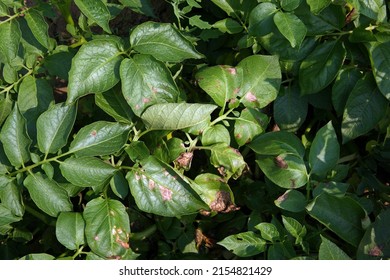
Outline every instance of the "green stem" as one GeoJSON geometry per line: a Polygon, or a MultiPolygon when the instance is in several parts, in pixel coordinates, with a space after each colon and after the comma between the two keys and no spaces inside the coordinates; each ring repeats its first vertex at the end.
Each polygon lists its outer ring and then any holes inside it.
{"type": "Polygon", "coordinates": [[[73,260],[81,254],[83,253],[84,246],[80,246],[76,252],[72,257],[73,260]]]}
{"type": "Polygon", "coordinates": [[[6,19],[0,22],[0,26],[1,25],[14,19],[18,17],[27,12],[30,8],[27,8],[19,12],[14,14],[15,15],[10,16],[6,19]]]}
{"type": "Polygon", "coordinates": [[[215,119],[214,121],[210,123],[210,126],[212,126],[219,122],[224,120],[227,119],[232,119],[227,116],[235,109],[233,108],[232,108],[230,109],[224,114],[215,119]]]}

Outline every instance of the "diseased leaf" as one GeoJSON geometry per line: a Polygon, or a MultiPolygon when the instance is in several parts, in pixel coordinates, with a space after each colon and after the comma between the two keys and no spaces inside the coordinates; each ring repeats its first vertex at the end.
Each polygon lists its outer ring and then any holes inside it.
{"type": "Polygon", "coordinates": [[[278,56],[253,55],[242,60],[237,66],[237,68],[242,68],[243,78],[240,90],[238,95],[241,97],[241,102],[247,107],[263,108],[276,99],[277,94],[281,83],[281,73],[278,56]]]}
{"type": "Polygon", "coordinates": [[[323,192],[322,194],[316,197],[306,208],[310,216],[317,220],[335,233],[341,238],[352,245],[356,247],[358,246],[364,232],[362,226],[362,220],[366,215],[363,209],[356,201],[349,197],[338,198],[323,192]]]}
{"type": "Polygon", "coordinates": [[[256,162],[260,168],[269,179],[275,184],[283,188],[293,189],[302,187],[306,184],[308,180],[308,176],[305,163],[303,159],[297,154],[282,153],[276,156],[258,156],[259,159],[256,162]]]}
{"type": "Polygon", "coordinates": [[[14,167],[19,167],[30,160],[30,153],[29,149],[32,141],[30,139],[27,134],[26,121],[20,112],[17,104],[16,103],[11,113],[8,117],[3,126],[0,135],[0,140],[3,144],[3,148],[6,155],[9,160],[14,167]]]}
{"type": "Polygon", "coordinates": [[[133,49],[142,54],[149,54],[153,56],[157,59],[166,62],[180,62],[186,59],[192,59],[190,58],[198,59],[203,58],[201,54],[197,52],[193,44],[186,38],[175,28],[169,23],[146,22],[136,26],[130,36],[130,43],[133,49]]]}
{"type": "Polygon", "coordinates": [[[77,100],[77,99],[90,93],[102,93],[114,87],[119,81],[119,70],[120,64],[123,58],[121,55],[121,47],[117,41],[108,39],[95,39],[83,45],[72,60],[72,65],[69,74],[68,94],[67,101],[68,104],[77,100]]]}
{"type": "Polygon", "coordinates": [[[322,241],[319,250],[319,260],[351,260],[351,258],[334,243],[323,236],[321,234],[321,239],[322,241]]]}
{"type": "Polygon", "coordinates": [[[24,185],[25,185],[32,199],[38,208],[47,214],[53,217],[57,217],[60,212],[65,212],[72,211],[73,206],[69,199],[68,195],[65,189],[60,186],[59,184],[52,180],[45,177],[40,173],[30,173],[24,181],[24,185]]]}
{"type": "Polygon", "coordinates": [[[217,106],[208,104],[182,103],[169,103],[165,104],[156,104],[148,107],[141,117],[148,129],[157,130],[178,130],[190,127],[197,125],[201,123],[209,118],[211,113],[217,108],[217,106]]]}
{"type": "Polygon", "coordinates": [[[89,156],[108,155],[116,152],[120,150],[128,140],[128,135],[130,131],[131,126],[127,124],[118,123],[103,121],[98,121],[81,128],[80,130],[76,135],[74,139],[70,145],[70,151],[76,154],[76,156],[89,156]]]}
{"type": "Polygon", "coordinates": [[[56,234],[57,240],[69,250],[77,250],[80,246],[85,244],[85,240],[84,233],[85,223],[83,217],[81,213],[73,212],[61,212],[58,217],[56,224],[56,234]]]}
{"type": "Polygon", "coordinates": [[[368,74],[357,82],[348,99],[344,111],[341,129],[342,134],[343,144],[368,132],[375,127],[385,114],[386,112],[388,102],[384,96],[380,92],[371,74],[368,74]]]}
{"type": "Polygon", "coordinates": [[[371,62],[373,71],[376,82],[382,94],[390,101],[390,42],[384,42],[382,43],[372,43],[370,46],[370,52],[371,62]]]}
{"type": "Polygon", "coordinates": [[[107,198],[98,197],[88,202],[84,210],[83,215],[85,222],[85,236],[88,245],[94,253],[104,258],[119,258],[129,250],[130,225],[129,216],[124,205],[119,201],[107,198]]]}
{"type": "Polygon", "coordinates": [[[335,78],[343,63],[346,56],[346,51],[343,45],[340,41],[328,41],[316,47],[311,54],[307,56],[302,63],[299,70],[299,82],[302,94],[313,94],[319,92],[331,83],[335,78]]]}
{"type": "Polygon", "coordinates": [[[248,257],[256,255],[261,253],[266,250],[266,241],[264,240],[253,232],[249,231],[250,232],[244,232],[233,235],[228,236],[218,243],[220,245],[231,251],[236,255],[240,257],[248,257]]]}
{"type": "Polygon", "coordinates": [[[290,189],[280,196],[274,201],[275,205],[280,208],[291,212],[300,212],[304,211],[307,204],[307,202],[305,196],[299,191],[292,189],[290,189]]]}
{"type": "Polygon", "coordinates": [[[64,161],[60,163],[60,167],[62,175],[71,183],[77,186],[82,187],[92,187],[95,191],[107,184],[117,170],[116,168],[109,164],[104,162],[99,159],[92,157],[81,157],[77,158],[69,158],[64,161]]]}
{"type": "Polygon", "coordinates": [[[55,153],[66,145],[71,131],[73,127],[76,118],[77,108],[77,104],[71,104],[67,105],[60,103],[55,105],[45,112],[38,117],[37,124],[37,136],[38,146],[41,152],[45,153],[46,157],[50,153],[55,153]]]}
{"type": "Polygon", "coordinates": [[[150,106],[156,104],[177,102],[180,96],[180,92],[169,71],[165,64],[148,55],[136,55],[132,58],[127,58],[121,63],[120,70],[120,74],[122,86],[122,91],[125,99],[135,114],[139,116],[150,106]]]}
{"type": "Polygon", "coordinates": [[[337,137],[336,133],[331,122],[329,122],[324,126],[318,130],[310,148],[309,159],[309,164],[311,169],[310,173],[319,176],[323,178],[327,175],[327,173],[333,169],[339,160],[340,148],[337,137]]]}
{"type": "Polygon", "coordinates": [[[210,161],[212,165],[216,168],[220,174],[228,180],[229,178],[233,177],[233,179],[238,179],[242,174],[245,169],[246,169],[247,165],[238,149],[234,149],[225,143],[219,143],[210,147],[211,151],[210,161]]]}
{"type": "Polygon", "coordinates": [[[142,168],[134,169],[127,174],[126,178],[129,183],[131,193],[139,209],[148,213],[152,213],[167,217],[178,217],[196,213],[202,209],[207,209],[207,206],[203,203],[198,195],[183,178],[181,174],[177,173],[173,168],[152,156],[141,161],[142,168]]]}
{"type": "Polygon", "coordinates": [[[234,128],[234,135],[235,139],[239,146],[243,146],[247,144],[253,140],[257,136],[264,132],[268,124],[268,117],[260,111],[254,108],[246,108],[241,111],[240,117],[235,121],[234,128]]]}
{"type": "Polygon", "coordinates": [[[221,107],[225,106],[226,102],[236,97],[240,89],[240,85],[242,80],[242,70],[243,69],[225,65],[218,65],[215,66],[203,68],[198,71],[195,76],[200,87],[213,99],[215,103],[221,107]]]}
{"type": "Polygon", "coordinates": [[[275,14],[273,18],[276,25],[278,29],[283,35],[290,43],[292,48],[300,47],[306,35],[307,30],[304,24],[297,16],[292,13],[288,13],[280,11],[275,14]]]}
{"type": "Polygon", "coordinates": [[[74,2],[81,11],[90,21],[94,22],[101,27],[106,32],[111,34],[109,23],[111,16],[109,11],[105,3],[101,0],[75,0],[74,2]]]}

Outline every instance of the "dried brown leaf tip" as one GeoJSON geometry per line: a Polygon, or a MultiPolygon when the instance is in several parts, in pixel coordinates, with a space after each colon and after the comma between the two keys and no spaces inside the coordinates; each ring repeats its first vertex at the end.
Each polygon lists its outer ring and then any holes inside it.
{"type": "Polygon", "coordinates": [[[205,235],[201,229],[197,228],[195,232],[195,238],[196,246],[199,251],[199,249],[201,246],[205,246],[207,248],[211,248],[214,246],[215,242],[215,240],[205,235]]]}

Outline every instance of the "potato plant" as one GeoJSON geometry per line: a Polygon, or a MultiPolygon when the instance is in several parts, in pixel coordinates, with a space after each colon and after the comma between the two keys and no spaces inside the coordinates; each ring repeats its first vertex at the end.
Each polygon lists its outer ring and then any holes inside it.
{"type": "Polygon", "coordinates": [[[62,0],[42,1],[0,0],[0,259],[368,259],[390,259],[390,204],[390,38],[389,3],[383,0],[186,0],[62,0]]]}

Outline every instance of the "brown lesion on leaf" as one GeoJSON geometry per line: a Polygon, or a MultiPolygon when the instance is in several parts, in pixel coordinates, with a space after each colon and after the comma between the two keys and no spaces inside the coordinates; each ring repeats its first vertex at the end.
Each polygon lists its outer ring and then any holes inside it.
{"type": "Polygon", "coordinates": [[[197,228],[195,232],[195,238],[196,248],[199,250],[201,246],[203,246],[207,248],[213,248],[216,242],[215,240],[211,238],[204,234],[202,230],[199,228],[197,228]]]}
{"type": "Polygon", "coordinates": [[[378,257],[383,256],[383,251],[382,253],[383,246],[380,246],[376,245],[368,251],[368,255],[378,257]]]}
{"type": "Polygon", "coordinates": [[[193,157],[193,152],[182,152],[179,157],[175,160],[175,163],[176,167],[186,169],[184,170],[188,170],[190,169],[193,157]]]}
{"type": "Polygon", "coordinates": [[[288,193],[284,193],[284,194],[280,196],[277,198],[277,202],[282,203],[284,201],[288,198],[288,193]]]}
{"type": "Polygon", "coordinates": [[[288,165],[284,158],[281,156],[279,155],[274,158],[274,164],[279,168],[283,169],[287,169],[288,167],[288,165]]]}
{"type": "Polygon", "coordinates": [[[167,201],[172,200],[172,194],[173,194],[172,190],[169,189],[163,186],[159,185],[159,188],[162,198],[163,201],[167,201]]]}
{"type": "Polygon", "coordinates": [[[291,188],[296,188],[296,179],[290,179],[291,183],[291,187],[290,185],[291,188]]]}
{"type": "Polygon", "coordinates": [[[241,209],[238,207],[232,202],[230,193],[226,191],[218,191],[216,194],[215,199],[210,205],[210,209],[217,212],[222,213],[226,213],[234,211],[241,209]]]}
{"type": "Polygon", "coordinates": [[[237,69],[233,67],[227,67],[226,70],[232,75],[236,75],[237,73],[237,69]]]}
{"type": "Polygon", "coordinates": [[[97,131],[96,130],[92,130],[90,134],[92,137],[96,137],[97,133],[97,131]]]}
{"type": "Polygon", "coordinates": [[[253,93],[249,91],[245,96],[245,99],[250,102],[255,102],[257,101],[257,97],[253,93]]]}

